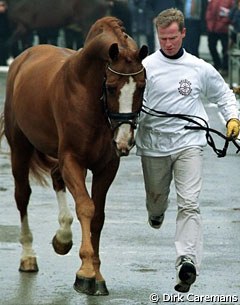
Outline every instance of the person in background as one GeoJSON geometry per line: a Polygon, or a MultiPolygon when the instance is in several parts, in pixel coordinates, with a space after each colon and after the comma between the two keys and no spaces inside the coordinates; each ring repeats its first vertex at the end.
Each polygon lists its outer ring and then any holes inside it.
{"type": "Polygon", "coordinates": [[[199,57],[199,48],[201,35],[204,30],[205,17],[204,16],[205,14],[206,0],[183,0],[183,10],[185,18],[186,34],[186,36],[183,43],[183,46],[186,50],[188,52],[198,57],[199,57]]]}
{"type": "Polygon", "coordinates": [[[110,14],[120,19],[123,23],[126,29],[126,31],[131,37],[132,35],[132,18],[130,9],[129,5],[128,0],[111,0],[113,1],[109,1],[110,9],[110,14]]]}
{"type": "Polygon", "coordinates": [[[236,0],[235,3],[235,4],[232,8],[229,13],[229,17],[231,24],[233,27],[233,31],[230,38],[231,42],[229,43],[235,44],[236,42],[237,33],[240,33],[240,0],[236,0]]]}
{"type": "Polygon", "coordinates": [[[59,29],[57,28],[42,28],[37,30],[36,33],[38,35],[39,39],[39,44],[49,44],[57,46],[58,44],[59,29]]]}
{"type": "Polygon", "coordinates": [[[6,1],[0,1],[0,66],[5,66],[7,65],[7,61],[9,57],[9,53],[8,46],[7,42],[10,34],[9,24],[8,20],[7,11],[7,5],[6,1]]]}
{"type": "Polygon", "coordinates": [[[63,29],[63,30],[65,42],[65,47],[70,48],[68,49],[78,50],[83,47],[84,43],[84,38],[82,30],[76,23],[76,25],[72,24],[74,25],[66,26],[63,29]]]}
{"type": "Polygon", "coordinates": [[[138,45],[147,44],[149,49],[150,54],[154,51],[154,40],[153,21],[154,15],[152,7],[152,4],[150,0],[129,0],[129,6],[131,14],[132,22],[132,35],[134,39],[135,39],[138,45]]]}
{"type": "Polygon", "coordinates": [[[228,28],[230,23],[229,14],[230,9],[234,6],[234,0],[209,0],[206,11],[206,21],[208,37],[208,45],[210,53],[212,57],[214,67],[225,77],[228,73],[228,44],[229,46],[228,28]],[[222,50],[222,57],[219,53],[217,49],[217,44],[219,40],[221,42],[222,50]]]}
{"type": "Polygon", "coordinates": [[[167,0],[169,1],[163,0],[149,0],[149,2],[151,5],[152,9],[154,12],[154,17],[156,17],[158,13],[166,9],[170,8],[179,7],[181,5],[181,1],[183,0],[167,0]]]}
{"type": "MultiPolygon", "coordinates": [[[[198,274],[202,257],[203,240],[202,235],[202,221],[199,204],[199,196],[202,186],[203,149],[206,144],[205,131],[201,130],[185,129],[186,124],[192,126],[192,123],[176,117],[153,116],[149,114],[141,112],[136,138],[137,155],[141,157],[142,166],[146,195],[146,204],[149,225],[156,230],[162,226],[169,202],[170,184],[174,178],[178,209],[177,212],[175,237],[177,281],[174,290],[181,292],[188,292],[191,286],[195,281],[198,274]]],[[[226,121],[227,137],[238,137],[240,123],[236,97],[217,70],[210,64],[192,55],[184,50],[182,46],[186,33],[183,12],[177,9],[172,8],[163,11],[156,17],[156,26],[161,49],[154,52],[143,60],[143,64],[146,70],[146,85],[144,93],[144,101],[143,105],[155,110],[172,114],[182,114],[200,117],[209,120],[203,104],[205,99],[216,104],[226,121]]]]}

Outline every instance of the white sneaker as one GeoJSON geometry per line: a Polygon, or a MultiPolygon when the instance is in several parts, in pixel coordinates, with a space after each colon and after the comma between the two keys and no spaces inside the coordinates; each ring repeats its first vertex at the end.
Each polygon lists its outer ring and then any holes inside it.
{"type": "Polygon", "coordinates": [[[175,288],[176,291],[181,292],[188,292],[192,284],[195,282],[196,278],[196,270],[195,266],[193,262],[189,257],[185,256],[184,255],[181,259],[181,263],[180,264],[177,268],[177,283],[174,288],[175,288]]]}

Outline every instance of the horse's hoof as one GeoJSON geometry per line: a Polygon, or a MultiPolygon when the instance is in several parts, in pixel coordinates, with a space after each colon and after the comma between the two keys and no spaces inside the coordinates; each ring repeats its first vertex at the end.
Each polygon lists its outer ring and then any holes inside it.
{"type": "Polygon", "coordinates": [[[21,272],[38,272],[39,269],[38,268],[37,261],[35,257],[28,257],[28,258],[23,260],[23,259],[21,260],[19,270],[21,272]]]}
{"type": "Polygon", "coordinates": [[[74,288],[77,292],[84,293],[90,295],[94,295],[95,293],[95,278],[91,278],[77,277],[76,275],[76,279],[74,284],[74,288]]]}
{"type": "Polygon", "coordinates": [[[95,286],[95,291],[94,295],[99,296],[109,295],[109,292],[107,288],[106,283],[105,281],[96,281],[95,286]]]}
{"type": "Polygon", "coordinates": [[[66,255],[71,249],[73,244],[72,240],[68,243],[61,243],[57,240],[56,235],[55,235],[52,241],[52,244],[54,249],[57,254],[62,255],[66,255]]]}

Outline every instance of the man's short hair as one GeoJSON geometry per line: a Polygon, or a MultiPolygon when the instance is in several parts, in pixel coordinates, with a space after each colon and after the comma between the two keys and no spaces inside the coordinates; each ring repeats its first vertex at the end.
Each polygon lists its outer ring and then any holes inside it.
{"type": "Polygon", "coordinates": [[[182,31],[185,26],[184,23],[184,16],[182,12],[178,9],[174,8],[170,8],[170,9],[163,10],[163,11],[159,13],[159,14],[156,18],[156,27],[159,28],[166,28],[172,24],[174,22],[176,22],[179,26],[179,30],[182,31]]]}

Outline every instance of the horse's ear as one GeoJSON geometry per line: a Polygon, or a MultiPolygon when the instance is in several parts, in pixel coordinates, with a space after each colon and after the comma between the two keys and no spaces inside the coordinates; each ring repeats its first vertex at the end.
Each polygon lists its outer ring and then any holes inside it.
{"type": "Polygon", "coordinates": [[[148,55],[148,47],[145,45],[143,45],[140,49],[138,53],[138,55],[141,61],[142,60],[148,55]]]}
{"type": "Polygon", "coordinates": [[[110,46],[109,51],[109,55],[112,60],[116,60],[118,59],[119,51],[118,44],[116,43],[114,43],[110,46]]]}

